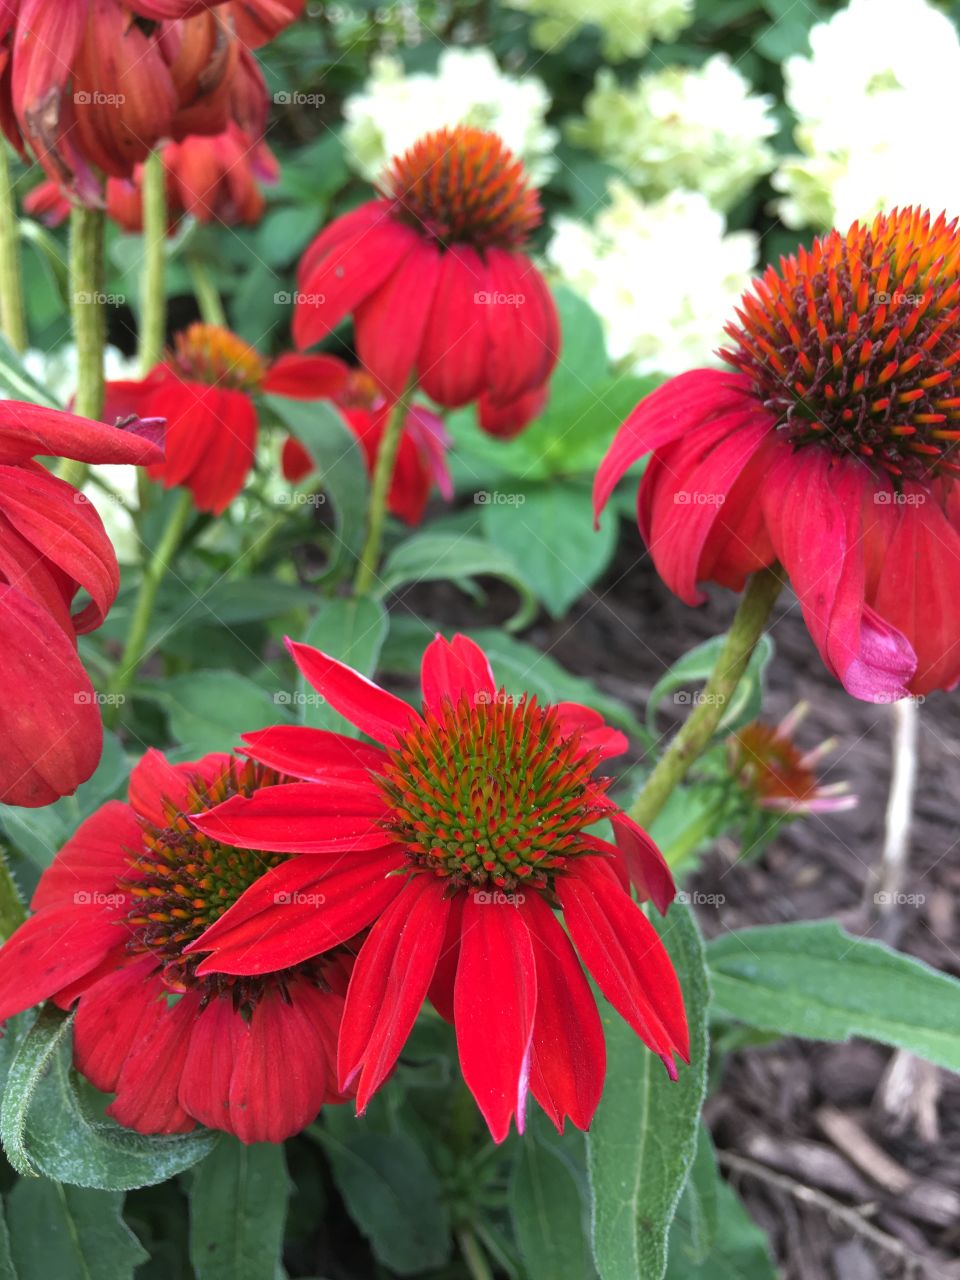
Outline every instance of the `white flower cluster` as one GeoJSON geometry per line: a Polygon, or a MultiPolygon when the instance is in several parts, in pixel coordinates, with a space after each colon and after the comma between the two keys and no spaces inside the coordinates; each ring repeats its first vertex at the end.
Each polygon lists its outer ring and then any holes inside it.
{"type": "Polygon", "coordinates": [[[693,19],[694,0],[504,0],[511,7],[531,14],[535,17],[530,38],[540,48],[551,50],[569,41],[581,27],[591,25],[601,29],[604,56],[610,61],[616,62],[644,54],[655,40],[672,41],[693,19]]]}
{"type": "Polygon", "coordinates": [[[679,188],[702,192],[714,207],[724,212],[733,207],[774,164],[775,156],[767,140],[777,131],[771,96],[751,94],[749,84],[724,54],[717,54],[698,68],[670,67],[638,78],[632,88],[621,87],[609,68],[599,71],[594,90],[585,98],[585,119],[570,124],[570,140],[592,149],[620,171],[643,198],[657,198],[679,188]]]}
{"type": "Polygon", "coordinates": [[[811,57],[794,56],[785,63],[786,100],[799,120],[794,137],[801,154],[786,159],[773,179],[785,198],[779,202],[779,214],[789,226],[847,227],[853,221],[899,205],[920,203],[938,213],[960,214],[960,166],[950,162],[950,133],[960,115],[960,40],[951,21],[926,0],[852,0],[846,8],[811,30],[811,57]]]}
{"type": "Polygon", "coordinates": [[[736,303],[747,287],[757,258],[757,237],[751,232],[726,233],[725,218],[699,193],[678,191],[649,204],[641,201],[620,181],[610,186],[611,204],[600,212],[592,226],[567,218],[557,218],[555,234],[546,256],[562,278],[587,300],[603,321],[610,358],[635,372],[673,375],[715,360],[715,352],[736,303]]]}
{"type": "Polygon", "coordinates": [[[401,61],[389,56],[376,57],[363,91],[347,98],[344,104],[344,140],[351,165],[371,182],[379,181],[389,160],[407,150],[423,135],[445,126],[465,124],[496,132],[524,164],[534,185],[542,184],[557,167],[552,153],[559,135],[543,121],[552,102],[542,80],[528,74],[519,80],[502,72],[492,54],[484,48],[446,50],[439,58],[436,73],[405,74],[401,61]]]}

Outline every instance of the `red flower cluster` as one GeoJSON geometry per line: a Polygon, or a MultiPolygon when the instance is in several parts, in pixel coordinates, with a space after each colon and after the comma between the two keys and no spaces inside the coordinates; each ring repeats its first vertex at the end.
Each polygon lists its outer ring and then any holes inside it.
{"type": "Polygon", "coordinates": [[[337,948],[299,964],[252,978],[202,977],[186,948],[282,856],[242,852],[200,835],[186,816],[237,795],[252,796],[282,781],[271,769],[213,754],[191,764],[170,765],[158,752],[149,751],[132,773],[129,803],[110,801],[85,821],[42,876],[32,903],[34,913],[0,952],[0,1021],[49,998],[64,1009],[76,1005],[74,1055],[77,1068],[99,1089],[117,1095],[108,1110],[118,1121],[143,1133],[183,1133],[199,1123],[234,1134],[245,1142],[282,1141],[307,1125],[325,1102],[343,1100],[334,1083],[337,1036],[353,958],[349,948],[337,948]]]}
{"type": "Polygon", "coordinates": [[[185,951],[200,958],[197,976],[250,978],[309,962],[367,929],[348,988],[338,1050],[340,1088],[356,1087],[359,1111],[389,1076],[426,997],[455,1025],[462,1072],[497,1142],[506,1138],[513,1116],[522,1130],[528,1088],[560,1129],[568,1116],[579,1128],[588,1126],[602,1091],[606,1058],[601,1021],[582,963],[620,1014],[675,1075],[674,1055],[688,1056],[687,1026],[676,975],[656,933],[627,890],[627,873],[663,912],[675,894],[670,872],[652,841],[607,796],[609,780],[595,775],[599,761],[624,751],[626,741],[593,711],[569,702],[548,708],[498,690],[486,657],[474,643],[459,635],[450,643],[438,636],[423,656],[421,713],[318,650],[291,643],[292,656],[310,685],[380,747],[314,729],[280,726],[245,736],[246,752],[259,765],[296,778],[192,816],[197,828],[215,842],[291,855],[271,868],[185,951]],[[616,845],[588,831],[600,819],[611,820],[616,845]]]}
{"type": "MultiPolygon", "coordinates": [[[[408,412],[401,437],[388,496],[388,509],[411,526],[421,522],[433,484],[448,501],[453,497],[453,487],[446,460],[449,439],[442,421],[425,407],[413,405],[408,412]]],[[[328,378],[313,385],[316,396],[333,400],[342,411],[344,419],[353,431],[362,447],[368,471],[372,473],[393,405],[380,392],[370,376],[333,357],[328,357],[328,378]]],[[[297,440],[291,437],[285,442],[282,458],[283,475],[294,484],[306,478],[314,466],[309,454],[297,440]]]]}
{"type": "Polygon", "coordinates": [[[358,356],[389,398],[399,398],[413,378],[438,405],[455,407],[478,401],[481,425],[497,434],[513,434],[543,407],[546,383],[558,358],[559,330],[555,306],[543,278],[521,248],[541,217],[537,194],[528,187],[523,168],[496,135],[462,126],[429,134],[393,163],[380,197],[335,220],[314,240],[301,261],[294,338],[301,350],[327,336],[349,313],[353,315],[358,356]]]}
{"type": "Polygon", "coordinates": [[[151,464],[163,456],[156,443],[131,430],[123,431],[68,414],[7,400],[0,407],[0,652],[3,656],[3,695],[0,701],[0,802],[37,808],[72,792],[92,774],[100,759],[103,730],[95,692],[77,655],[77,637],[100,626],[119,589],[119,571],[113,547],[93,506],[75,489],[32,460],[38,455],[64,457],[95,463],[151,464]],[[90,600],[74,613],[75,598],[82,589],[90,600]]]}
{"type": "Polygon", "coordinates": [[[619,433],[596,477],[595,502],[599,513],[622,474],[643,454],[652,454],[637,495],[640,528],[663,579],[688,604],[702,600],[697,584],[712,581],[740,591],[749,573],[775,562],[782,564],[799,598],[807,625],[825,663],[853,696],[877,702],[954,686],[960,678],[960,595],[955,588],[960,552],[960,237],[957,224],[910,207],[827,236],[768,270],[743,299],[739,326],[728,326],[734,346],[723,354],[735,373],[701,369],[673,379],[638,405],[619,433]]]}

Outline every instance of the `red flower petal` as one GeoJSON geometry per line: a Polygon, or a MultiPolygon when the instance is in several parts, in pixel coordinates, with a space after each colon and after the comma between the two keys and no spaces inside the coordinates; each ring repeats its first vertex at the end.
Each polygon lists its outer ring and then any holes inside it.
{"type": "Polygon", "coordinates": [[[199,1013],[201,998],[198,992],[190,992],[169,1007],[127,1057],[121,1070],[116,1089],[116,1098],[106,1111],[121,1124],[145,1134],[166,1134],[186,1132],[195,1127],[195,1122],[178,1103],[178,1092],[180,1079],[189,1046],[193,1024],[199,1013]]]}
{"type": "Polygon", "coordinates": [[[355,318],[357,354],[363,365],[392,399],[397,399],[406,391],[430,314],[441,270],[441,253],[432,242],[418,240],[393,274],[358,306],[355,318]]]}
{"type": "Polygon", "coordinates": [[[0,951],[0,1022],[53,996],[61,989],[90,973],[114,950],[125,943],[127,935],[118,927],[114,912],[90,902],[47,909],[33,916],[17,929],[0,951]]]}
{"type": "Polygon", "coordinates": [[[638,891],[642,901],[651,900],[661,914],[665,914],[676,893],[676,887],[672,873],[659,848],[648,834],[628,814],[610,815],[617,846],[625,859],[630,880],[638,891]]]}
{"type": "Polygon", "coordinates": [[[421,684],[424,703],[431,710],[439,710],[444,698],[456,704],[462,694],[472,701],[490,701],[497,691],[491,666],[484,652],[474,641],[458,633],[449,642],[438,633],[424,652],[421,664],[421,684]]]}
{"type": "Polygon", "coordinates": [[[530,1077],[532,1092],[561,1133],[568,1115],[577,1128],[587,1129],[601,1097],[605,1073],[605,1044],[601,1020],[593,995],[575,951],[551,909],[538,893],[528,897],[521,907],[532,939],[536,965],[537,998],[530,1077]]]}
{"type": "Polygon", "coordinates": [[[374,924],[359,953],[348,990],[338,1052],[338,1074],[342,1090],[348,1088],[360,1071],[357,1089],[357,1112],[364,1113],[369,1100],[392,1070],[421,1009],[436,968],[450,910],[450,900],[444,896],[447,885],[440,879],[422,875],[413,877],[374,924]]]}
{"type": "Polygon", "coordinates": [[[354,780],[339,776],[326,778],[322,781],[282,784],[260,789],[251,796],[236,795],[206,812],[191,815],[194,825],[208,837],[236,847],[305,854],[355,852],[383,847],[388,839],[379,824],[386,811],[385,802],[364,772],[354,780]]]}
{"type": "Polygon", "coordinates": [[[344,775],[353,778],[360,771],[378,772],[386,759],[380,749],[341,734],[303,726],[279,725],[242,735],[246,754],[255,760],[279,771],[306,780],[320,780],[324,777],[344,775]]]}
{"type": "Polygon", "coordinates": [[[487,252],[490,303],[484,307],[490,354],[486,389],[494,406],[511,404],[544,384],[555,364],[560,343],[559,324],[553,299],[539,271],[524,254],[495,248],[487,252]]]}
{"type": "Polygon", "coordinates": [[[382,689],[373,682],[344,664],[314,648],[288,639],[287,646],[298,668],[312,687],[326,698],[330,705],[364,733],[387,746],[392,746],[409,728],[412,720],[418,719],[416,713],[407,703],[382,689]]]}
{"type": "Polygon", "coordinates": [[[464,1079],[486,1120],[495,1143],[503,1142],[509,1132],[511,1118],[516,1114],[518,1130],[523,1131],[537,993],[536,967],[532,941],[524,917],[516,906],[481,902],[474,893],[465,901],[460,955],[455,988],[455,1021],[459,1056],[464,1079]]]}
{"type": "Polygon", "coordinates": [[[123,1065],[133,1048],[145,1039],[168,1009],[165,999],[166,988],[157,973],[157,960],[149,954],[102,977],[84,993],[80,1001],[73,1028],[75,1067],[101,1092],[112,1092],[116,1089],[123,1065]]]}
{"type": "Polygon", "coordinates": [[[484,299],[488,289],[488,272],[483,260],[475,250],[462,246],[453,246],[443,253],[441,272],[417,365],[420,383],[424,391],[440,406],[457,407],[477,398],[484,387],[487,374],[486,363],[488,350],[484,299]]]}
{"type": "Polygon", "coordinates": [[[597,520],[616,485],[629,468],[645,454],[677,439],[700,424],[726,412],[744,408],[750,385],[743,376],[717,370],[699,369],[675,377],[641,401],[622,425],[597,472],[594,485],[594,509],[597,520]]]}
{"type": "Polygon", "coordinates": [[[376,918],[402,889],[404,881],[394,874],[403,863],[402,855],[393,848],[360,855],[346,855],[332,862],[328,857],[305,855],[268,870],[205,933],[186,948],[188,952],[213,951],[198,968],[199,974],[220,973],[251,975],[283,970],[349,941],[376,918]]]}
{"type": "Polygon", "coordinates": [[[163,801],[169,800],[183,812],[188,803],[188,788],[191,780],[198,777],[208,782],[219,776],[230,763],[232,758],[228,753],[212,753],[197,761],[177,764],[171,764],[160,751],[150,747],[134,767],[131,773],[129,788],[130,804],[135,813],[162,829],[168,825],[163,801]]]}
{"type": "MultiPolygon", "coordinates": [[[[135,815],[129,805],[111,799],[82,822],[42,875],[31,903],[34,911],[78,905],[77,897],[82,894],[79,905],[89,906],[98,895],[103,898],[119,893],[118,882],[129,874],[128,852],[140,848],[141,834],[135,815]]],[[[123,912],[126,905],[117,902],[114,909],[123,912]]]]}
{"type": "Polygon", "coordinates": [[[575,872],[557,878],[557,892],[574,945],[606,998],[651,1049],[671,1064],[674,1051],[688,1061],[689,1042],[681,990],[671,962],[651,923],[620,885],[613,870],[596,858],[584,855],[575,862],[575,872]]]}
{"type": "Polygon", "coordinates": [[[456,973],[459,961],[463,911],[466,895],[457,894],[451,898],[451,906],[447,921],[445,936],[441,947],[433,980],[427,996],[442,1018],[452,1025],[455,1021],[454,1002],[456,973]]]}
{"type": "Polygon", "coordinates": [[[263,381],[262,388],[265,393],[303,400],[324,399],[334,399],[345,390],[350,376],[349,366],[342,360],[332,355],[301,355],[293,353],[283,353],[271,364],[263,381]]]}
{"type": "Polygon", "coordinates": [[[620,755],[627,751],[629,743],[625,734],[607,725],[600,713],[593,709],[571,702],[561,702],[554,704],[561,728],[565,733],[582,732],[581,743],[584,753],[593,750],[598,751],[600,760],[620,755]]]}

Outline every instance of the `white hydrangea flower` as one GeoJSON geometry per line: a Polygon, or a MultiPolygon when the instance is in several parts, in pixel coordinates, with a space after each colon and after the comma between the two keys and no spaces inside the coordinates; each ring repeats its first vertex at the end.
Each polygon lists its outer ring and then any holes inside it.
{"type": "Polygon", "coordinates": [[[718,210],[729,211],[774,164],[775,155],[767,140],[777,131],[772,97],[750,93],[750,85],[723,53],[709,58],[700,68],[671,67],[639,77],[631,89],[619,85],[609,68],[598,72],[595,88],[585,99],[585,120],[574,122],[569,129],[571,140],[591,148],[619,170],[643,198],[657,198],[679,188],[700,191],[718,210]]]}
{"type": "Polygon", "coordinates": [[[343,134],[350,164],[371,182],[379,181],[390,159],[408,150],[422,135],[445,126],[467,124],[497,133],[525,166],[534,185],[541,185],[557,167],[552,153],[558,139],[557,132],[543,123],[552,101],[542,81],[534,76],[512,77],[502,72],[489,49],[448,49],[440,56],[436,73],[405,74],[401,61],[386,54],[373,59],[371,75],[362,92],[347,97],[343,109],[346,125],[343,134]]]}
{"type": "Polygon", "coordinates": [[[670,376],[707,363],[718,363],[715,353],[736,304],[748,285],[757,259],[757,237],[751,232],[726,233],[725,218],[699,193],[677,191],[655,202],[643,203],[619,180],[610,184],[611,202],[590,225],[561,216],[546,255],[561,277],[587,300],[603,322],[610,359],[639,374],[658,373],[670,376]]]}
{"type": "Polygon", "coordinates": [[[800,154],[786,158],[772,181],[786,197],[777,206],[780,215],[789,226],[845,226],[896,205],[921,204],[938,213],[960,214],[960,168],[944,161],[944,131],[960,114],[960,38],[950,20],[926,0],[852,0],[848,7],[811,30],[811,56],[789,58],[784,66],[786,99],[799,121],[794,135],[800,154]]]}
{"type": "Polygon", "coordinates": [[[604,56],[613,63],[644,54],[655,40],[672,41],[693,20],[694,0],[504,0],[511,7],[531,14],[536,18],[531,31],[531,39],[540,48],[551,50],[568,42],[582,26],[592,25],[601,29],[604,56]]]}

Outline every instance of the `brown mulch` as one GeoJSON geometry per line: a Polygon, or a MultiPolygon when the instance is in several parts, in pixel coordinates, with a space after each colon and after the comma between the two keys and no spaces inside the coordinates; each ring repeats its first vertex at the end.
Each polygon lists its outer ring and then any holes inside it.
{"type": "MultiPolygon", "coordinates": [[[[885,1277],[960,1280],[960,1077],[862,1040],[835,1046],[790,1040],[730,1054],[718,1090],[709,1102],[708,1117],[724,1167],[757,1222],[769,1233],[785,1280],[880,1280],[885,1277]]],[[[837,917],[850,932],[880,938],[944,971],[960,975],[960,934],[956,906],[960,883],[960,836],[955,799],[960,772],[960,693],[932,695],[920,709],[919,773],[909,867],[902,892],[923,899],[880,918],[873,899],[889,784],[892,710],[851,700],[821,664],[792,597],[778,604],[764,716],[776,720],[802,698],[812,707],[797,737],[806,746],[834,736],[839,746],[823,767],[828,781],[848,780],[861,802],[856,810],[794,822],[753,862],[738,862],[736,846],[724,839],[706,855],[695,878],[704,895],[723,891],[723,904],[698,912],[706,936],[748,925],[837,917]]],[[[635,531],[625,525],[617,560],[602,582],[559,623],[541,619],[524,638],[642,712],[650,689],[665,668],[694,644],[724,630],[736,603],[732,594],[718,591],[703,608],[689,609],[660,583],[635,531]]],[[[408,596],[405,605],[445,625],[478,624],[477,610],[448,585],[435,585],[408,596]]],[[[495,592],[481,622],[493,624],[509,616],[511,602],[495,592]]]]}

